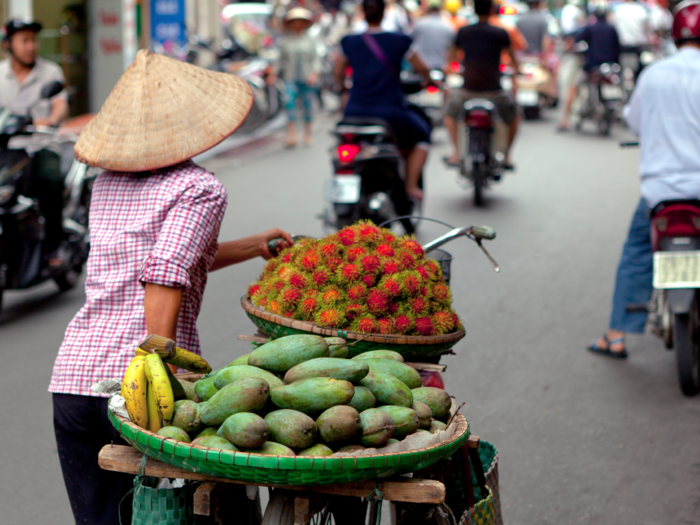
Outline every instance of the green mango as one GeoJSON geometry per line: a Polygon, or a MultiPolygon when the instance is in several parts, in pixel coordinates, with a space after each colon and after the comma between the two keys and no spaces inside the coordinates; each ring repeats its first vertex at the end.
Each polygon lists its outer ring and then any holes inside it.
{"type": "Polygon", "coordinates": [[[219,427],[206,427],[193,438],[196,439],[208,436],[216,436],[218,432],[219,427]]]}
{"type": "Polygon", "coordinates": [[[441,389],[433,387],[419,387],[421,388],[416,388],[411,391],[415,400],[419,401],[429,406],[432,412],[432,417],[436,419],[440,419],[449,415],[452,404],[452,399],[448,393],[441,389]]]}
{"type": "Polygon", "coordinates": [[[313,335],[292,335],[273,340],[259,347],[249,355],[248,365],[255,366],[272,372],[285,373],[296,365],[314,358],[329,356],[328,344],[322,337],[313,335]]]}
{"type": "Polygon", "coordinates": [[[215,379],[213,376],[208,378],[198,380],[195,384],[195,393],[197,397],[200,401],[207,401],[213,397],[218,391],[214,384],[215,379]]]}
{"type": "Polygon", "coordinates": [[[280,443],[292,449],[305,449],[314,444],[318,432],[316,424],[312,418],[305,414],[295,410],[283,409],[271,412],[265,416],[265,422],[269,428],[269,438],[274,442],[280,443]]]}
{"type": "Polygon", "coordinates": [[[387,441],[386,445],[391,445],[399,443],[400,441],[394,438],[392,438],[387,441]]]}
{"type": "Polygon", "coordinates": [[[354,408],[360,413],[367,409],[374,408],[376,404],[376,398],[368,388],[360,386],[355,386],[354,389],[355,393],[348,405],[354,408]]]}
{"type": "Polygon", "coordinates": [[[403,382],[409,389],[422,387],[422,383],[420,375],[417,370],[403,363],[389,359],[367,359],[362,362],[366,362],[372,370],[385,372],[390,374],[403,382]]]}
{"type": "Polygon", "coordinates": [[[394,419],[387,413],[379,409],[372,408],[364,411],[360,415],[361,432],[360,443],[364,446],[374,448],[384,446],[393,435],[395,430],[394,419]]]}
{"type": "Polygon", "coordinates": [[[389,359],[397,361],[403,363],[404,359],[402,355],[397,352],[389,350],[374,350],[372,351],[365,352],[354,357],[352,359],[360,360],[369,359],[389,359]]]}
{"type": "Polygon", "coordinates": [[[201,410],[201,420],[206,426],[219,425],[232,415],[241,412],[254,412],[264,407],[269,397],[269,387],[267,382],[258,378],[247,377],[229,384],[217,392],[201,410]]]}
{"type": "Polygon", "coordinates": [[[344,446],[340,448],[335,452],[339,453],[344,453],[351,454],[358,451],[365,450],[365,447],[358,445],[352,444],[354,445],[350,445],[344,446]]]}
{"type": "Polygon", "coordinates": [[[227,440],[219,436],[213,436],[204,436],[193,440],[191,444],[194,446],[199,446],[208,448],[226,450],[236,452],[240,450],[227,440]]]}
{"type": "Polygon", "coordinates": [[[333,406],[346,404],[350,402],[354,394],[354,387],[350,382],[328,378],[308,378],[273,390],[270,396],[274,404],[280,408],[293,409],[311,415],[316,415],[333,406]]]}
{"type": "Polygon", "coordinates": [[[187,443],[191,443],[191,440],[187,433],[179,427],[169,426],[165,426],[158,430],[156,434],[163,437],[168,438],[187,443]]]}
{"type": "Polygon", "coordinates": [[[248,359],[250,355],[250,353],[244,355],[237,358],[227,365],[227,367],[233,366],[244,365],[248,365],[248,359]]]}
{"type": "Polygon", "coordinates": [[[183,380],[178,380],[185,392],[186,400],[194,400],[196,395],[195,390],[195,384],[191,382],[183,380]]]}
{"type": "Polygon", "coordinates": [[[431,424],[432,418],[432,412],[430,407],[421,402],[414,399],[413,404],[411,408],[417,413],[419,420],[419,429],[429,429],[431,424]]]}
{"type": "Polygon", "coordinates": [[[345,405],[337,405],[326,410],[317,418],[316,423],[321,440],[330,445],[348,441],[354,438],[361,431],[360,420],[360,415],[355,408],[345,405]]]}
{"type": "Polygon", "coordinates": [[[393,438],[401,440],[407,436],[414,433],[419,427],[419,421],[418,416],[415,411],[409,408],[398,406],[382,406],[377,409],[384,411],[391,416],[396,427],[394,430],[393,438]]]}
{"type": "Polygon", "coordinates": [[[245,377],[253,377],[265,380],[268,384],[271,390],[284,385],[284,382],[275,375],[265,370],[255,367],[247,365],[235,365],[222,369],[215,377],[215,385],[218,390],[229,384],[245,377]]]}
{"type": "Polygon", "coordinates": [[[359,381],[359,385],[368,388],[376,398],[376,403],[380,405],[394,405],[406,407],[412,406],[413,398],[411,391],[404,383],[391,374],[377,370],[371,370],[366,377],[359,381]]]}
{"type": "Polygon", "coordinates": [[[200,408],[198,404],[193,401],[187,400],[179,400],[174,403],[174,408],[173,417],[171,421],[171,425],[182,429],[190,435],[197,434],[202,426],[200,414],[200,408]]]}
{"type": "Polygon", "coordinates": [[[268,441],[260,447],[255,449],[249,449],[245,451],[249,453],[273,456],[295,456],[295,452],[288,447],[279,443],[268,441]]]}
{"type": "Polygon", "coordinates": [[[218,430],[217,435],[225,439],[238,447],[245,448],[256,448],[262,446],[268,438],[269,434],[269,429],[267,423],[258,415],[246,412],[241,412],[231,415],[226,419],[218,430]]]}
{"type": "Polygon", "coordinates": [[[314,377],[329,377],[335,379],[348,381],[354,383],[365,377],[369,371],[369,366],[366,362],[335,358],[316,358],[297,365],[290,369],[285,375],[284,381],[287,385],[297,381],[314,377]]]}
{"type": "Polygon", "coordinates": [[[430,425],[429,430],[430,432],[434,434],[447,428],[447,425],[444,423],[439,421],[433,420],[430,425]]]}
{"type": "Polygon", "coordinates": [[[323,444],[319,443],[299,452],[296,456],[329,456],[333,454],[333,452],[330,448],[323,444]]]}
{"type": "Polygon", "coordinates": [[[329,346],[329,351],[330,357],[335,358],[341,358],[346,359],[349,353],[349,349],[346,340],[342,338],[336,337],[327,337],[323,339],[325,339],[329,346]]]}

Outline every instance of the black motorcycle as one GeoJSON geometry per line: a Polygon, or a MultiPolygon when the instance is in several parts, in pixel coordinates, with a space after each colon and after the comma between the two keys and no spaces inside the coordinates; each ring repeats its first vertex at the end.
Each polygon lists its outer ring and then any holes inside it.
{"type": "MultiPolygon", "coordinates": [[[[60,138],[54,128],[41,128],[33,126],[31,117],[27,115],[14,115],[6,108],[0,108],[0,307],[2,303],[3,291],[25,289],[53,279],[62,291],[68,290],[77,284],[89,251],[88,215],[92,184],[96,172],[73,158],[71,162],[74,137],[60,138]],[[31,158],[27,151],[8,147],[11,138],[39,134],[55,137],[63,152],[62,158],[69,160],[61,164],[70,167],[65,170],[65,182],[63,220],[64,238],[60,247],[62,265],[50,266],[44,243],[45,233],[45,221],[36,199],[26,196],[32,185],[31,158]]],[[[63,90],[61,82],[53,82],[43,87],[41,95],[44,99],[52,98],[63,90]]]]}

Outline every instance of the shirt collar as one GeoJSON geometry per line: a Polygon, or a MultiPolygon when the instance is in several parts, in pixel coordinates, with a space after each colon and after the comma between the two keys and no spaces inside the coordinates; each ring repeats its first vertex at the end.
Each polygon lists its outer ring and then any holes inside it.
{"type": "Polygon", "coordinates": [[[697,48],[692,46],[684,46],[677,50],[681,53],[690,52],[700,53],[700,49],[697,48]]]}

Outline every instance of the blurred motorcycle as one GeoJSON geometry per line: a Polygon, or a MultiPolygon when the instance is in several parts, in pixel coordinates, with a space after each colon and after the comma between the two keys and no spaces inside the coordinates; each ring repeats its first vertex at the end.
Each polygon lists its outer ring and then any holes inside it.
{"type": "MultiPolygon", "coordinates": [[[[417,93],[407,95],[406,100],[411,104],[421,109],[430,119],[433,127],[440,126],[444,115],[445,98],[445,74],[439,70],[430,71],[431,84],[423,86],[417,93]]],[[[420,75],[405,70],[402,74],[403,80],[411,82],[420,81],[420,75]]]]}
{"type": "Polygon", "coordinates": [[[620,65],[615,63],[606,63],[587,73],[585,80],[578,87],[578,92],[573,104],[572,112],[575,120],[575,126],[577,130],[581,129],[584,121],[589,120],[597,125],[599,133],[605,136],[609,135],[613,123],[617,117],[623,98],[623,92],[620,75],[621,71],[620,65]]]}
{"type": "Polygon", "coordinates": [[[540,59],[536,57],[524,57],[519,65],[520,73],[516,78],[517,89],[515,96],[517,105],[523,108],[523,115],[526,120],[535,120],[540,118],[541,110],[551,106],[551,73],[541,63],[540,59]]]}

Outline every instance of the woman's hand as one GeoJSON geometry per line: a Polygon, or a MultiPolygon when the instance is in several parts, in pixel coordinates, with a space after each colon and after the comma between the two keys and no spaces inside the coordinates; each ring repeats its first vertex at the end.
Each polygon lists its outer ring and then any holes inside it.
{"type": "Polygon", "coordinates": [[[311,72],[309,76],[308,75],[307,84],[310,88],[311,87],[315,86],[318,80],[318,73],[314,72],[311,72]]]}
{"type": "Polygon", "coordinates": [[[267,260],[268,260],[274,257],[282,250],[292,246],[294,242],[290,234],[287,232],[278,228],[275,228],[258,234],[261,239],[261,251],[260,256],[267,260]],[[277,253],[270,253],[268,246],[268,242],[278,238],[284,239],[278,244],[277,253]]]}
{"type": "Polygon", "coordinates": [[[220,243],[218,252],[214,261],[209,271],[213,271],[260,256],[267,260],[272,258],[276,255],[270,252],[268,246],[269,241],[280,237],[282,240],[278,245],[278,250],[284,249],[293,245],[294,241],[289,233],[278,228],[275,228],[249,237],[238,240],[220,243]]]}

